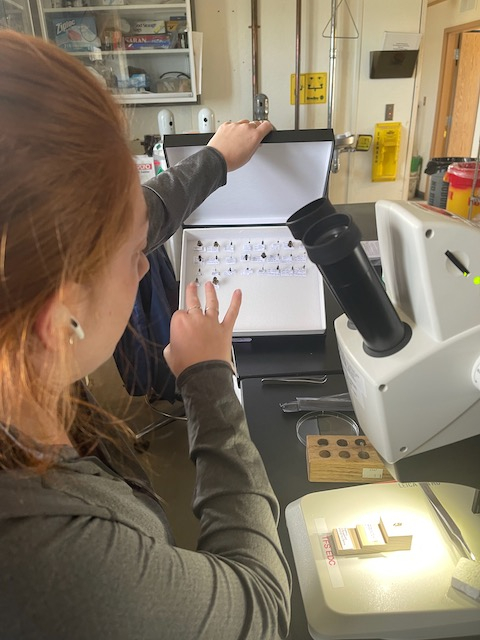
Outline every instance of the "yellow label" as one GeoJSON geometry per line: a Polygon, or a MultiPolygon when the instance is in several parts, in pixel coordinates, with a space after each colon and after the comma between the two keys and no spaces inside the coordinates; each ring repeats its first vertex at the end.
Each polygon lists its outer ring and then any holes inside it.
{"type": "MultiPolygon", "coordinates": [[[[327,72],[312,72],[308,73],[300,74],[299,100],[299,104],[321,104],[326,103],[327,95],[327,72]]],[[[290,93],[290,104],[295,104],[295,93],[296,89],[295,74],[291,74],[290,93]]]]}
{"type": "Polygon", "coordinates": [[[362,134],[358,136],[358,137],[356,145],[356,150],[359,151],[367,151],[370,149],[372,142],[373,136],[371,135],[362,134]]]}

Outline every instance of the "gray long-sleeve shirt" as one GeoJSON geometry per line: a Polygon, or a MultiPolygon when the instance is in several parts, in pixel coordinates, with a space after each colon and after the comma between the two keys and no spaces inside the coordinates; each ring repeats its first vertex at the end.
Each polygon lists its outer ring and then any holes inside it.
{"type": "Polygon", "coordinates": [[[178,229],[186,218],[212,193],[219,187],[226,184],[227,168],[224,158],[216,149],[207,146],[144,184],[143,189],[149,213],[149,222],[148,249],[151,250],[163,243],[178,229]]]}
{"type": "Polygon", "coordinates": [[[276,530],[278,507],[258,452],[250,440],[243,411],[233,391],[231,370],[226,363],[213,361],[192,366],[181,374],[177,382],[183,395],[187,414],[190,455],[197,468],[193,509],[201,524],[197,552],[176,547],[161,504],[137,486],[132,486],[94,457],[80,459],[73,449],[65,449],[61,465],[40,476],[18,472],[0,473],[0,637],[10,640],[74,640],[241,639],[263,640],[286,636],[289,616],[289,571],[280,548],[276,530]]]}
{"type": "MultiPolygon", "coordinates": [[[[226,363],[213,361],[191,366],[176,381],[184,399],[188,423],[190,455],[197,469],[193,509],[201,524],[197,552],[177,548],[160,502],[139,484],[126,480],[95,457],[79,458],[73,449],[64,448],[60,465],[41,476],[20,472],[0,472],[0,638],[11,640],[140,640],[239,639],[264,640],[286,636],[289,617],[290,574],[277,537],[278,506],[259,455],[250,439],[243,410],[233,391],[231,370],[226,363]]],[[[162,188],[162,206],[150,202],[152,243],[161,243],[180,222],[185,210],[169,204],[170,191],[162,188]],[[156,228],[155,212],[158,208],[163,219],[156,228]]],[[[217,167],[213,176],[195,179],[198,198],[224,183],[216,151],[202,150],[217,167]]],[[[192,177],[186,164],[181,168],[191,188],[192,177]]],[[[201,174],[201,158],[191,160],[201,174]]],[[[171,174],[160,180],[171,180],[171,174]]]]}

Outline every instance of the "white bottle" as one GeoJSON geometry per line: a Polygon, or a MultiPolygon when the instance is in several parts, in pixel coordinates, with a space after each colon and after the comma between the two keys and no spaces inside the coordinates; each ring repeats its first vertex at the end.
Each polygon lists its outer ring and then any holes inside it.
{"type": "Polygon", "coordinates": [[[213,111],[206,107],[200,110],[198,114],[198,129],[200,133],[215,133],[215,119],[213,111]]]}
{"type": "Polygon", "coordinates": [[[161,136],[161,141],[155,144],[152,152],[155,168],[155,175],[157,175],[161,172],[167,169],[167,165],[163,145],[164,136],[167,135],[175,134],[175,122],[173,113],[168,109],[163,109],[158,112],[158,122],[159,132],[161,136]]]}
{"type": "Polygon", "coordinates": [[[167,165],[162,142],[159,142],[154,145],[152,153],[154,163],[155,175],[157,175],[163,171],[167,170],[167,165]]]}
{"type": "Polygon", "coordinates": [[[159,132],[162,137],[167,134],[175,134],[175,125],[174,116],[172,112],[168,109],[161,109],[158,114],[158,122],[159,132]]]}
{"type": "Polygon", "coordinates": [[[100,52],[92,52],[90,55],[91,64],[87,67],[93,74],[101,84],[107,88],[112,89],[117,86],[117,79],[111,67],[107,66],[104,61],[100,52]]]}

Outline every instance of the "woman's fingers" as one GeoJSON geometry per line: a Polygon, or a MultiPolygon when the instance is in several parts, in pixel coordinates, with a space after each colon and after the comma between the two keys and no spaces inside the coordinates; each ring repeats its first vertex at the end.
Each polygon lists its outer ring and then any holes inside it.
{"type": "Polygon", "coordinates": [[[239,314],[242,298],[242,294],[240,289],[238,289],[233,292],[230,304],[228,309],[224,317],[222,324],[232,333],[234,326],[239,314]]]}
{"type": "Polygon", "coordinates": [[[195,283],[189,283],[186,288],[185,297],[186,309],[187,313],[194,309],[202,309],[198,295],[197,287],[195,283]]]}
{"type": "MultiPolygon", "coordinates": [[[[186,309],[187,313],[192,313],[197,310],[205,314],[207,317],[218,318],[219,312],[219,302],[214,285],[210,282],[206,282],[205,287],[205,309],[202,308],[198,295],[198,289],[196,283],[191,283],[187,286],[185,298],[186,304],[186,309]]],[[[221,323],[227,329],[232,331],[238,316],[241,304],[241,290],[235,290],[232,295],[232,298],[228,309],[221,323]]]]}
{"type": "Polygon", "coordinates": [[[219,304],[214,285],[210,282],[206,282],[205,287],[205,314],[212,317],[218,316],[219,310],[219,304]]]}
{"type": "Polygon", "coordinates": [[[241,303],[241,290],[236,290],[233,294],[228,309],[222,321],[219,320],[219,306],[217,294],[213,283],[207,282],[205,286],[205,312],[200,304],[197,285],[193,283],[187,286],[185,296],[186,309],[173,314],[170,327],[170,343],[163,351],[168,364],[173,372],[177,376],[187,367],[196,363],[211,360],[223,360],[231,364],[231,348],[233,328],[239,312],[241,303]]]}

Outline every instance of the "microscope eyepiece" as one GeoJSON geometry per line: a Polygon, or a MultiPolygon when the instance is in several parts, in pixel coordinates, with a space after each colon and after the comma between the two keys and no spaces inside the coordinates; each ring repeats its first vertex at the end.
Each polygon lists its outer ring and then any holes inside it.
{"type": "Polygon", "coordinates": [[[304,235],[302,241],[312,262],[318,265],[327,265],[334,264],[347,257],[361,242],[361,234],[359,229],[348,214],[337,213],[335,212],[310,226],[304,235]]]}
{"type": "Polygon", "coordinates": [[[361,232],[349,214],[337,213],[327,198],[322,198],[299,210],[286,222],[295,237],[301,240],[311,261],[316,264],[324,279],[346,314],[363,338],[365,351],[373,356],[380,357],[390,355],[401,349],[408,341],[411,335],[411,328],[401,321],[383,286],[382,282],[367,257],[361,243],[361,232]],[[322,211],[327,214],[319,217],[322,211]]]}
{"type": "Polygon", "coordinates": [[[335,212],[334,208],[330,202],[326,197],[322,197],[311,202],[298,210],[288,219],[286,223],[295,239],[302,240],[307,230],[316,222],[335,212]]]}

